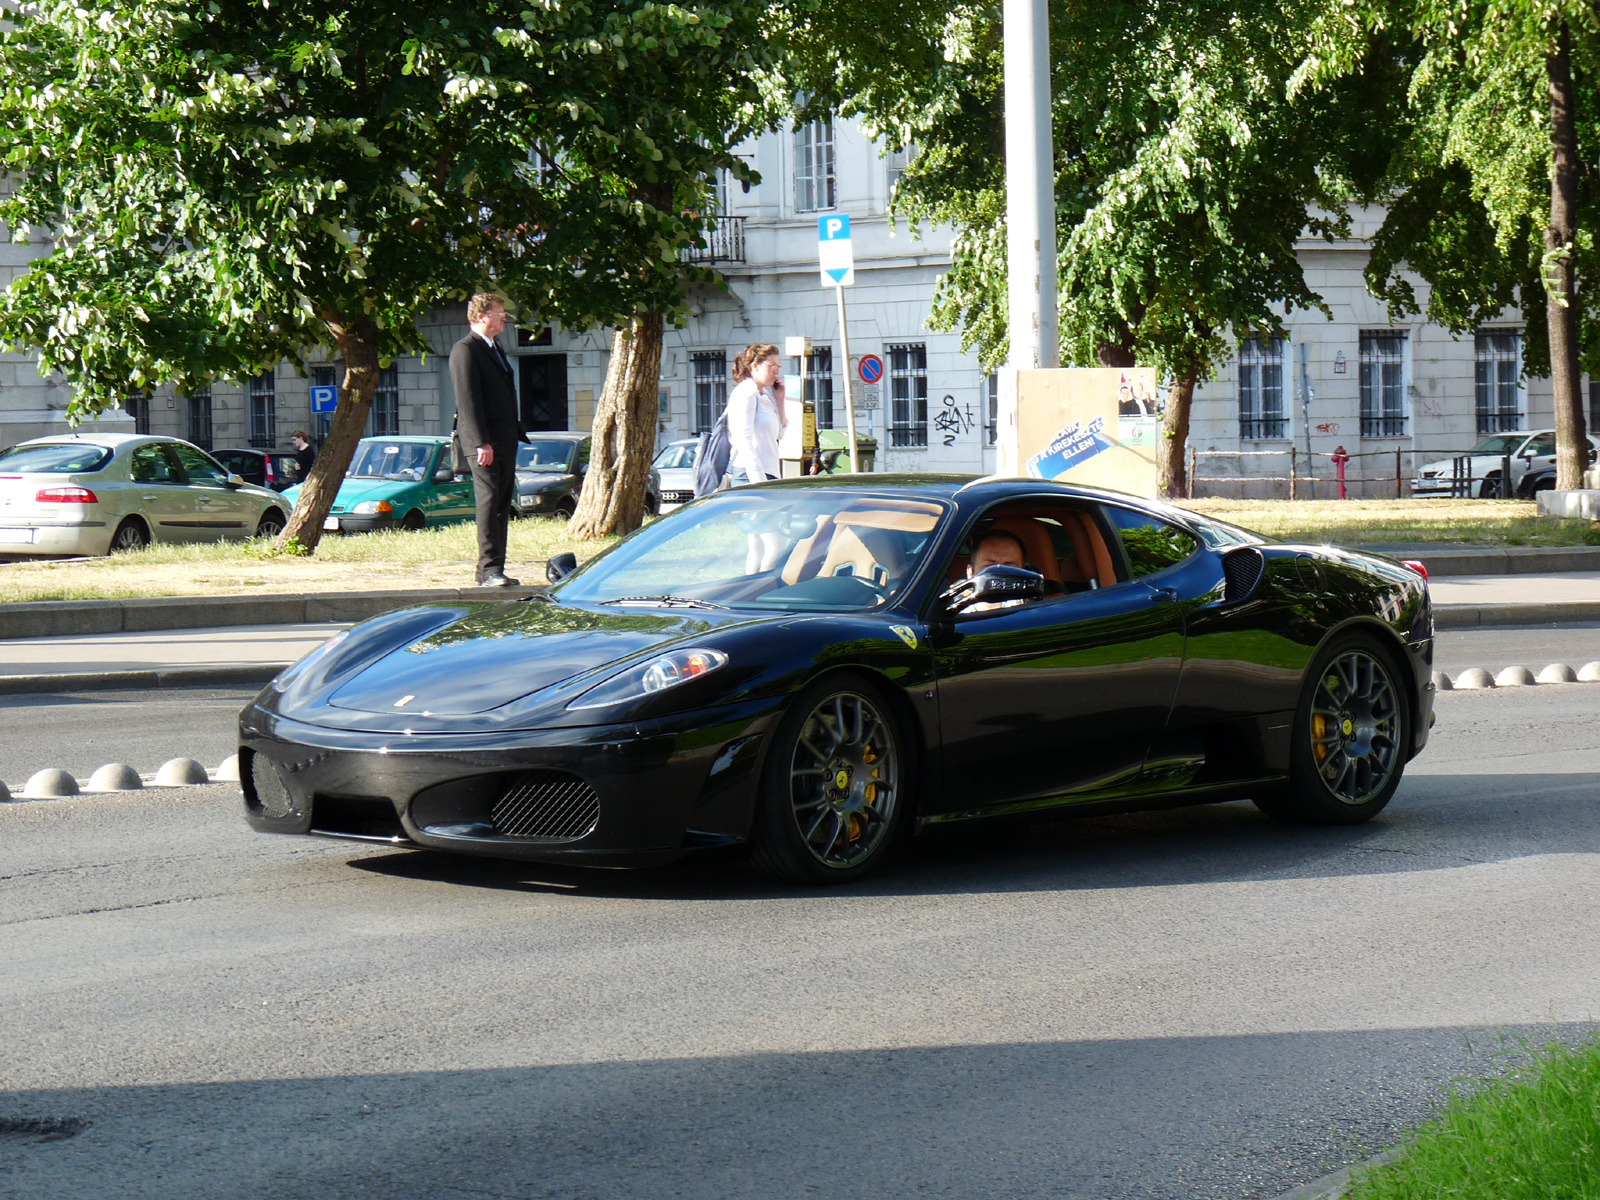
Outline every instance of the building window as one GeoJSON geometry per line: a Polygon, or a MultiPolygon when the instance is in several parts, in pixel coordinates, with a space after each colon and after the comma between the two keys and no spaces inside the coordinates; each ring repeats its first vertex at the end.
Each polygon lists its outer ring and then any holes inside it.
{"type": "Polygon", "coordinates": [[[890,447],[925,447],[927,443],[927,357],[925,344],[901,344],[889,346],[891,412],[890,447]]]}
{"type": "Polygon", "coordinates": [[[133,392],[124,399],[123,408],[134,421],[136,434],[147,435],[151,432],[148,394],[141,392],[133,392]]]}
{"type": "Polygon", "coordinates": [[[796,128],[794,141],[795,151],[795,207],[800,212],[830,209],[835,206],[835,157],[833,123],[831,119],[810,123],[796,128]]]}
{"type": "Polygon", "coordinates": [[[195,389],[186,394],[187,437],[190,442],[204,450],[210,451],[213,443],[213,422],[211,388],[207,385],[195,389]]]}
{"type": "Polygon", "coordinates": [[[1520,429],[1522,424],[1520,374],[1520,330],[1479,331],[1475,336],[1476,356],[1476,421],[1478,434],[1489,434],[1520,429]]]}
{"type": "Polygon", "coordinates": [[[709,432],[726,406],[727,363],[725,353],[718,351],[695,353],[691,356],[692,374],[694,432],[699,433],[709,432]]]}
{"type": "Polygon", "coordinates": [[[817,429],[834,429],[834,402],[833,365],[831,346],[813,347],[812,353],[806,356],[806,373],[804,399],[814,402],[817,429]]]}
{"type": "Polygon", "coordinates": [[[888,201],[892,204],[896,188],[903,177],[910,162],[917,152],[915,146],[909,144],[899,151],[892,151],[886,155],[886,193],[888,201]]]}
{"type": "MultiPolygon", "coordinates": [[[[333,417],[332,413],[312,413],[311,418],[312,424],[310,429],[317,447],[321,446],[328,437],[333,417]]],[[[320,365],[311,367],[311,384],[315,386],[337,386],[337,368],[333,365],[320,365]]]]}
{"type": "Polygon", "coordinates": [[[373,436],[396,436],[400,434],[399,419],[399,386],[397,366],[392,363],[388,366],[381,368],[374,392],[371,413],[371,431],[373,436]]]}
{"type": "Polygon", "coordinates": [[[250,430],[250,446],[269,449],[276,447],[275,382],[274,373],[270,370],[249,380],[250,430]]]}
{"type": "Polygon", "coordinates": [[[999,372],[990,372],[986,377],[984,387],[986,422],[986,445],[994,446],[997,441],[999,398],[999,372]]]}
{"type": "Polygon", "coordinates": [[[1240,340],[1239,349],[1239,408],[1240,438],[1247,440],[1282,439],[1288,436],[1284,407],[1283,383],[1284,375],[1284,340],[1277,337],[1259,338],[1251,337],[1240,340]]]}
{"type": "Polygon", "coordinates": [[[1361,331],[1360,336],[1360,379],[1361,437],[1406,437],[1405,388],[1405,350],[1408,335],[1403,331],[1361,331]]]}

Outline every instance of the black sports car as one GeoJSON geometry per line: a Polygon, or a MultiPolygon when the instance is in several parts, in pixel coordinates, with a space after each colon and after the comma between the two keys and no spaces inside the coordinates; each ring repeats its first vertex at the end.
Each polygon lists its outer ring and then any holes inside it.
{"type": "Polygon", "coordinates": [[[867,872],[917,829],[1013,814],[1123,811],[1248,797],[1276,818],[1323,823],[1364,822],[1385,806],[1432,724],[1432,612],[1425,578],[1391,559],[1332,548],[1278,544],[1188,511],[1115,493],[1021,479],[864,475],[781,482],[715,493],[647,526],[576,570],[568,555],[552,561],[553,587],[529,601],[434,605],[386,614],[341,634],[278,677],[242,712],[240,760],[247,819],[259,831],[328,835],[502,857],[622,867],[744,845],[767,873],[795,880],[844,880],[867,872]]]}

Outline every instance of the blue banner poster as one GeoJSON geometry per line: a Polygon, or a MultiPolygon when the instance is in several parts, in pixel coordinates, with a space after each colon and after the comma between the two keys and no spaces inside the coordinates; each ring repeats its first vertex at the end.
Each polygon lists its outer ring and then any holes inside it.
{"type": "Polygon", "coordinates": [[[1028,460],[1026,467],[1029,474],[1044,479],[1054,479],[1098,454],[1114,447],[1115,443],[1103,435],[1104,421],[1102,417],[1096,416],[1086,424],[1081,421],[1073,422],[1061,430],[1045,449],[1028,460]]]}

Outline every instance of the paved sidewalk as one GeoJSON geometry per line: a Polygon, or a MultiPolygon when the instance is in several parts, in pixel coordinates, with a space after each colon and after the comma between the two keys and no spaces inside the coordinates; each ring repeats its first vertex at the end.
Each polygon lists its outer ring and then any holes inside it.
{"type": "Polygon", "coordinates": [[[1543,575],[1485,575],[1446,577],[1430,580],[1430,591],[1437,606],[1463,605],[1507,605],[1600,602],[1600,572],[1569,572],[1543,575]]]}
{"type": "Polygon", "coordinates": [[[67,637],[28,638],[0,642],[0,677],[94,674],[196,667],[218,668],[293,663],[347,625],[319,624],[236,626],[140,633],[122,633],[67,637]]]}

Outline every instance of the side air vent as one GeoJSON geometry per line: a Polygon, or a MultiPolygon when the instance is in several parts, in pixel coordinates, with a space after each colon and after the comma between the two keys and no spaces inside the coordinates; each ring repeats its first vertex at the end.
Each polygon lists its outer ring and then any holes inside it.
{"type": "Polygon", "coordinates": [[[598,795],[590,785],[578,777],[563,771],[533,770],[514,777],[492,809],[491,820],[502,836],[512,838],[567,840],[580,838],[591,832],[598,822],[600,804],[598,795]]]}
{"type": "Polygon", "coordinates": [[[1264,570],[1264,560],[1261,551],[1253,546],[1243,546],[1228,551],[1223,558],[1223,566],[1225,577],[1225,599],[1229,604],[1244,600],[1253,592],[1260,580],[1264,570]]]}
{"type": "Polygon", "coordinates": [[[284,818],[294,810],[294,804],[270,758],[247,747],[240,750],[243,768],[242,784],[248,806],[254,810],[273,818],[284,818]]]}

